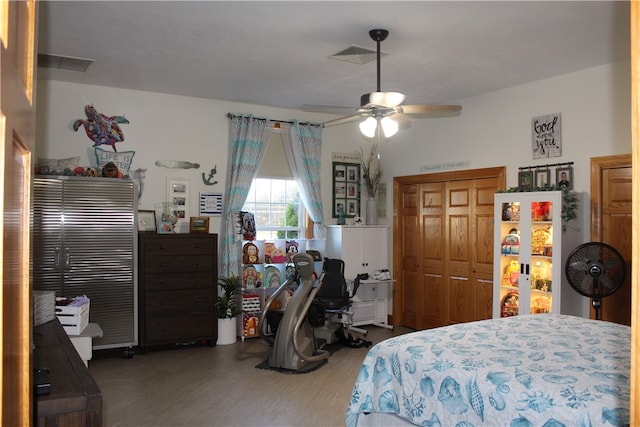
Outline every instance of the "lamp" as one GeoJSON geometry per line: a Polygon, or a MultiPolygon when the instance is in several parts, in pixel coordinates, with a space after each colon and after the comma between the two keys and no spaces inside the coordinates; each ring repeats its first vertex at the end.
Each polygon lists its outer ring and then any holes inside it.
{"type": "Polygon", "coordinates": [[[360,123],[359,127],[361,132],[365,137],[372,138],[376,135],[376,131],[380,125],[385,138],[389,138],[395,135],[398,131],[399,127],[398,123],[390,118],[385,116],[381,118],[372,117],[368,117],[367,119],[360,123]]]}

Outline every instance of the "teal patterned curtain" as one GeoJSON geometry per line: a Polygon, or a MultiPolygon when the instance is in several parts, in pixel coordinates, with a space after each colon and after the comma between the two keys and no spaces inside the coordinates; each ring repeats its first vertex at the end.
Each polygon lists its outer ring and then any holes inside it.
{"type": "Polygon", "coordinates": [[[322,127],[318,125],[306,123],[300,123],[294,120],[289,132],[283,132],[284,149],[294,178],[299,186],[301,198],[311,218],[314,222],[314,238],[325,239],[326,231],[324,225],[320,175],[321,169],[322,127]]]}
{"type": "Polygon", "coordinates": [[[241,236],[236,233],[236,213],[242,209],[263,155],[270,132],[268,119],[260,118],[255,118],[251,115],[229,115],[230,123],[230,133],[228,167],[226,177],[225,199],[223,205],[223,213],[221,229],[220,260],[220,276],[240,276],[241,260],[241,236]]]}

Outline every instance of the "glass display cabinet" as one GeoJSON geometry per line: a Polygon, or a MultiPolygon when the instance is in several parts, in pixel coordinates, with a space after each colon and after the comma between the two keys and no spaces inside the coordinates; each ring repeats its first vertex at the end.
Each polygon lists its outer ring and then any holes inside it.
{"type": "Polygon", "coordinates": [[[588,301],[572,289],[564,279],[564,263],[570,251],[579,244],[578,234],[575,228],[567,227],[563,232],[562,215],[562,191],[542,191],[538,192],[502,193],[495,194],[494,275],[493,318],[525,314],[554,313],[572,314],[582,316],[588,312],[588,301]]]}

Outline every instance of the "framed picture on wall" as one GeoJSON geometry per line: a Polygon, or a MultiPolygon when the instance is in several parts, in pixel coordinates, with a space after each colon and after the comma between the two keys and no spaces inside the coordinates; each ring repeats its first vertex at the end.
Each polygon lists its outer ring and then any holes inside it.
{"type": "Polygon", "coordinates": [[[341,212],[345,217],[351,218],[359,215],[361,186],[360,183],[360,164],[335,162],[333,164],[333,200],[332,217],[337,219],[341,212]]]}
{"type": "Polygon", "coordinates": [[[561,189],[568,188],[566,189],[572,190],[573,188],[572,167],[570,165],[565,167],[560,167],[556,168],[556,186],[561,189]]]}
{"type": "Polygon", "coordinates": [[[521,190],[530,191],[532,190],[533,186],[533,171],[529,170],[525,171],[520,171],[518,174],[518,186],[521,190]]]}
{"type": "Polygon", "coordinates": [[[155,211],[149,210],[139,210],[137,213],[137,217],[138,231],[144,232],[149,231],[156,231],[155,211]]]}
{"type": "Polygon", "coordinates": [[[551,179],[550,170],[547,168],[543,169],[536,169],[535,174],[535,183],[536,187],[545,187],[551,184],[551,179]]]}
{"type": "Polygon", "coordinates": [[[180,179],[168,179],[167,186],[167,199],[171,207],[173,213],[178,219],[178,221],[188,221],[189,215],[189,181],[180,179]]]}

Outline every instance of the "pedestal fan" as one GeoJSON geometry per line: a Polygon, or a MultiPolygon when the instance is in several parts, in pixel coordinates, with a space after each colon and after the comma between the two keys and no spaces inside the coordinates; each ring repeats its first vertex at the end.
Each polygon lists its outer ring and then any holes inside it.
{"type": "Polygon", "coordinates": [[[570,285],[580,294],[592,299],[592,305],[595,310],[596,320],[600,320],[599,313],[601,306],[601,299],[614,293],[622,286],[626,275],[626,268],[624,260],[620,253],[610,245],[600,242],[589,242],[576,247],[569,255],[565,267],[565,273],[570,285]]]}

